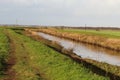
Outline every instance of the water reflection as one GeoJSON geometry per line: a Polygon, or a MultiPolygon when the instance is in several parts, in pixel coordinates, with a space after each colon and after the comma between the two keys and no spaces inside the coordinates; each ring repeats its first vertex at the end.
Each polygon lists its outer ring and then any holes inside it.
{"type": "Polygon", "coordinates": [[[44,38],[49,40],[58,42],[61,46],[67,49],[73,49],[73,52],[82,57],[82,58],[86,58],[96,60],[100,62],[103,62],[108,63],[114,65],[120,66],[120,52],[115,52],[117,51],[110,50],[96,46],[93,45],[80,43],[73,41],[61,38],[50,35],[44,33],[38,32],[38,35],[42,36],[44,38]]]}

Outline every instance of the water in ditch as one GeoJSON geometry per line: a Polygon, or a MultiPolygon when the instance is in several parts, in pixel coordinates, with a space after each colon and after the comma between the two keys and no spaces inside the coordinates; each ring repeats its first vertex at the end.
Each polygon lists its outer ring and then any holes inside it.
{"type": "Polygon", "coordinates": [[[39,35],[44,38],[52,41],[56,41],[58,43],[63,47],[66,49],[73,49],[73,52],[79,56],[83,57],[82,58],[95,60],[100,62],[104,62],[110,64],[120,66],[120,52],[114,51],[115,50],[110,50],[96,46],[88,44],[86,44],[74,41],[61,38],[57,37],[47,34],[40,32],[38,32],[38,36],[39,35]]]}

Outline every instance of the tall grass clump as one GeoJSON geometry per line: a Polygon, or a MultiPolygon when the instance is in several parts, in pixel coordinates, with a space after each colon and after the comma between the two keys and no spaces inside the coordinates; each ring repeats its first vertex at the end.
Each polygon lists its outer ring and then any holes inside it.
{"type": "Polygon", "coordinates": [[[77,32],[79,31],[76,31],[72,30],[74,31],[70,30],[71,31],[63,30],[59,30],[55,29],[57,30],[53,29],[32,29],[30,30],[43,32],[45,33],[56,36],[63,38],[69,39],[74,41],[83,42],[81,43],[86,43],[90,44],[95,45],[109,49],[117,51],[120,51],[120,36],[118,36],[120,33],[118,32],[116,32],[116,36],[114,31],[114,35],[110,34],[112,33],[108,31],[108,33],[106,30],[106,33],[101,31],[102,32],[97,31],[99,32],[91,31],[90,33],[89,29],[87,32],[87,30],[85,31],[81,31],[77,32]]]}

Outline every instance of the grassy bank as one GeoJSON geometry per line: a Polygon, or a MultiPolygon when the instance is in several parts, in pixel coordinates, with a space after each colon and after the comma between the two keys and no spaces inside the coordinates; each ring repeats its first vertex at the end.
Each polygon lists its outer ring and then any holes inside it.
{"type": "Polygon", "coordinates": [[[4,29],[2,28],[0,28],[0,77],[4,76],[3,75],[4,70],[6,65],[7,60],[9,51],[9,41],[7,37],[4,32],[4,29]]]}
{"type": "Polygon", "coordinates": [[[40,42],[35,41],[32,39],[23,35],[22,35],[21,31],[18,30],[14,32],[14,30],[7,29],[9,38],[14,42],[15,49],[14,47],[15,52],[16,60],[17,58],[16,63],[13,67],[14,70],[15,68],[16,74],[16,80],[43,80],[41,79],[50,80],[110,80],[106,77],[105,77],[98,75],[94,73],[89,69],[84,67],[83,64],[79,64],[69,58],[50,48],[40,42]]]}
{"type": "Polygon", "coordinates": [[[120,77],[120,67],[112,65],[105,63],[100,62],[93,60],[87,59],[83,59],[80,57],[74,54],[72,50],[70,49],[71,50],[66,50],[61,46],[57,43],[56,42],[45,39],[36,34],[34,33],[36,32],[28,32],[28,34],[31,34],[27,36],[33,37],[32,38],[42,42],[47,45],[59,51],[60,52],[61,52],[66,55],[68,56],[79,63],[81,63],[81,61],[84,65],[86,67],[90,69],[94,72],[105,76],[109,76],[111,79],[112,80],[119,80],[120,79],[119,75],[120,77]]]}
{"type": "MultiPolygon", "coordinates": [[[[81,35],[79,32],[79,34],[76,32],[72,33],[74,32],[68,32],[63,30],[63,31],[57,29],[53,29],[47,28],[49,29],[30,29],[34,31],[39,31],[49,34],[60,37],[72,40],[80,42],[87,43],[94,45],[95,45],[109,49],[116,50],[116,51],[120,51],[120,39],[116,38],[106,37],[105,36],[93,35],[91,35],[95,33],[91,33],[91,34],[86,32],[85,34],[85,31],[83,35],[83,32],[81,35]]],[[[119,35],[119,32],[118,33],[119,35]]]]}

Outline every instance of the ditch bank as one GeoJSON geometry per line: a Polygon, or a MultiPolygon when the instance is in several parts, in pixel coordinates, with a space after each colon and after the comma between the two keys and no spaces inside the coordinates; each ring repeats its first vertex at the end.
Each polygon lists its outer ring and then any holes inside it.
{"type": "Polygon", "coordinates": [[[31,30],[27,29],[25,30],[30,31],[34,31],[41,32],[55,36],[63,38],[68,39],[79,42],[86,43],[90,44],[95,45],[109,49],[117,51],[120,51],[120,39],[108,38],[99,36],[95,36],[83,34],[71,33],[65,32],[61,32],[55,29],[29,29],[31,30]]]}
{"type": "Polygon", "coordinates": [[[90,69],[91,71],[95,73],[103,76],[107,76],[110,77],[110,80],[119,80],[120,78],[120,67],[111,65],[104,63],[99,62],[94,60],[87,59],[83,59],[79,56],[73,53],[72,49],[68,50],[65,49],[57,43],[43,38],[37,35],[37,33],[33,31],[26,31],[26,33],[25,34],[30,37],[34,39],[35,40],[40,41],[46,45],[52,48],[57,51],[58,51],[67,56],[68,56],[75,61],[79,63],[84,65],[85,67],[90,69]]]}

